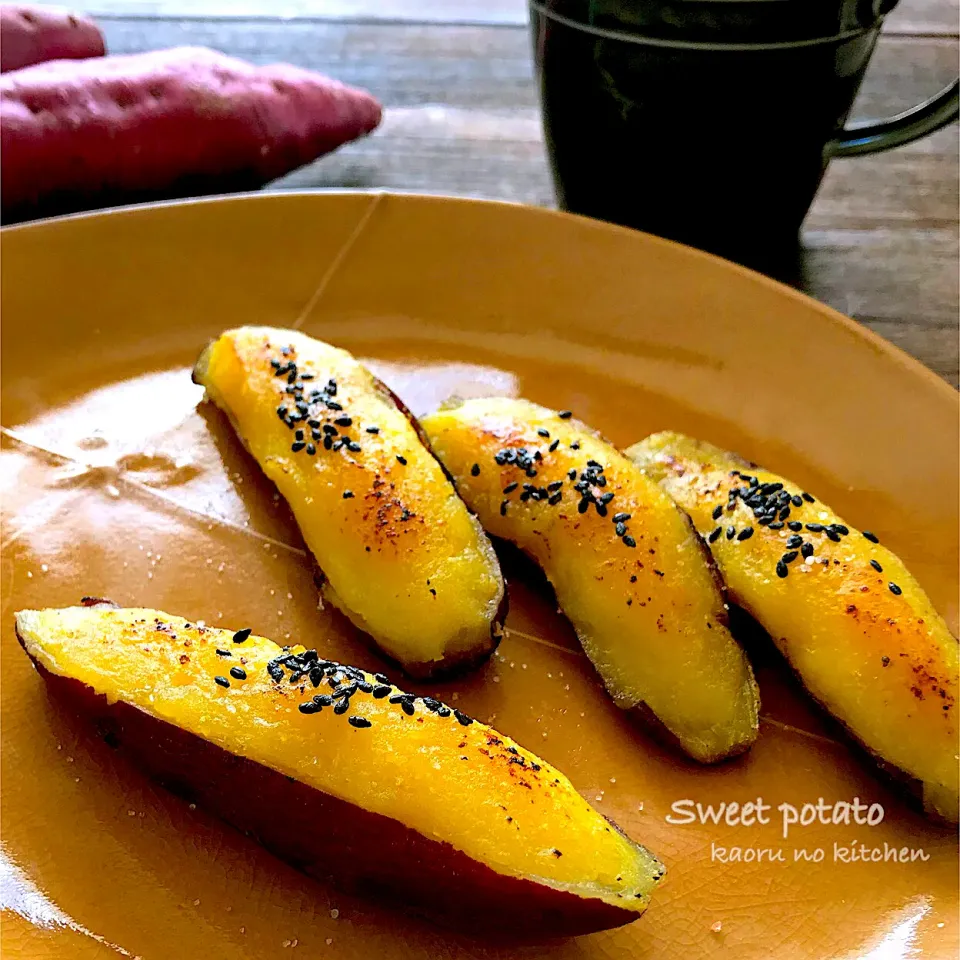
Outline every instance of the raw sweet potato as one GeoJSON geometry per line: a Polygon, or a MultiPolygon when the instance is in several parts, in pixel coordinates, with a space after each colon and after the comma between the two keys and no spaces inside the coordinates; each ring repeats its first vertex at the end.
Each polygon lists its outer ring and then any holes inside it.
{"type": "Polygon", "coordinates": [[[63,8],[22,4],[0,4],[0,72],[16,70],[50,60],[95,58],[104,56],[105,44],[102,33],[92,20],[63,8]]]}
{"type": "Polygon", "coordinates": [[[5,218],[160,198],[256,188],[372,130],[380,122],[380,105],[372,95],[312,72],[284,64],[258,67],[203,48],[185,48],[83,61],[59,60],[0,76],[0,150],[2,154],[2,205],[5,218]]]}

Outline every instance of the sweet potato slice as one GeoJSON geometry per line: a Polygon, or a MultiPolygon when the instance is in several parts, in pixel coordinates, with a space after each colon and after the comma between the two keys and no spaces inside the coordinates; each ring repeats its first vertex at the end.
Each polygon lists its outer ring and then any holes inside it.
{"type": "Polygon", "coordinates": [[[391,393],[347,352],[293,331],[251,327],[227,331],[202,353],[193,378],[206,387],[208,397],[229,417],[243,443],[288,502],[323,575],[322,593],[383,649],[413,676],[432,676],[475,665],[489,655],[500,639],[505,592],[499,565],[490,542],[419,435],[417,426],[391,393]]]}
{"type": "Polygon", "coordinates": [[[707,555],[689,521],[663,492],[620,453],[579,422],[523,400],[498,398],[472,400],[420,420],[434,449],[456,481],[459,492],[490,533],[513,542],[538,562],[555,588],[560,607],[573,624],[583,646],[618,706],[654,716],[689,755],[710,763],[747,750],[757,735],[758,696],[750,664],[728,630],[725,601],[707,555]]]}
{"type": "Polygon", "coordinates": [[[958,812],[957,713],[958,643],[902,561],[871,533],[859,531],[836,515],[830,508],[792,482],[711,445],[677,433],[658,433],[628,449],[627,454],[686,510],[709,545],[727,583],[731,599],[751,613],[766,630],[814,697],[836,717],[881,762],[918,782],[925,807],[933,815],[956,823],[958,812]]]}
{"type": "Polygon", "coordinates": [[[506,736],[433,699],[405,694],[384,677],[323,659],[315,650],[282,647],[249,633],[203,627],[157,611],[100,605],[17,613],[15,626],[21,643],[51,687],[70,695],[99,725],[105,736],[157,779],[202,804],[305,872],[411,905],[433,917],[468,928],[496,922],[526,935],[553,936],[619,926],[639,917],[664,869],[657,860],[589,806],[562,774],[506,736]]]}
{"type": "Polygon", "coordinates": [[[104,38],[96,24],[89,18],[72,12],[63,7],[27,4],[0,4],[0,73],[16,70],[46,61],[64,59],[83,59],[103,56],[105,52],[104,38]]]}

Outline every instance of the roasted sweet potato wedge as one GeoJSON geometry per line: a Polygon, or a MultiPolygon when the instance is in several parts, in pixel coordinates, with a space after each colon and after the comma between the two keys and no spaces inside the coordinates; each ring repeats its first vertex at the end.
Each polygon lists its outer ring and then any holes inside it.
{"type": "Polygon", "coordinates": [[[420,421],[435,451],[454,478],[462,496],[490,533],[513,542],[539,563],[555,589],[559,605],[574,626],[584,648],[618,706],[653,715],[690,756],[709,763],[747,750],[757,735],[758,695],[750,664],[728,630],[726,610],[719,582],[693,528],[668,497],[619,452],[578,421],[520,399],[475,399],[440,411],[420,421]]]}
{"type": "Polygon", "coordinates": [[[808,689],[880,762],[916,781],[928,812],[955,823],[958,815],[958,643],[902,561],[868,532],[859,531],[794,483],[707,443],[674,433],[658,433],[628,449],[627,454],[687,511],[711,549],[727,583],[731,599],[751,613],[768,632],[808,689]]]}
{"type": "Polygon", "coordinates": [[[470,667],[485,659],[498,644],[506,606],[503,580],[492,545],[419,435],[415,422],[395,396],[347,352],[294,331],[246,327],[225,332],[205,349],[194,369],[194,380],[206,388],[206,395],[227,415],[246,447],[289,504],[322,574],[322,594],[412,676],[426,677],[470,667]]]}
{"type": "Polygon", "coordinates": [[[190,797],[309,874],[333,877],[348,888],[385,896],[462,927],[497,925],[520,933],[553,937],[622,925],[639,917],[664,870],[657,860],[588,805],[559,771],[495,730],[435,700],[406,694],[383,677],[324,659],[315,649],[283,648],[244,629],[238,632],[199,626],[159,611],[98,606],[18,612],[15,626],[22,645],[51,686],[71,695],[110,740],[161,782],[190,797]]]}

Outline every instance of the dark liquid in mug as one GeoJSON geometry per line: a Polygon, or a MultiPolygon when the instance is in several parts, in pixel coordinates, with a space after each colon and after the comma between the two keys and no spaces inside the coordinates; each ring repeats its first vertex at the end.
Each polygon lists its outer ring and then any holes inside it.
{"type": "Polygon", "coordinates": [[[548,17],[535,7],[531,9],[545,129],[560,203],[567,210],[634,227],[695,246],[774,273],[785,257],[796,256],[799,228],[826,169],[824,146],[844,124],[864,75],[880,25],[841,40],[773,49],[732,49],[708,45],[681,47],[636,43],[597,35],[548,17]]]}

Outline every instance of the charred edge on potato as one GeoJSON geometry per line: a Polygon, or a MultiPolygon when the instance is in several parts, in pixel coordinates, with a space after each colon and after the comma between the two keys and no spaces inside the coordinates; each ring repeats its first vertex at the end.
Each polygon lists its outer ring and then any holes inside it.
{"type": "MultiPolygon", "coordinates": [[[[509,611],[509,598],[505,582],[501,579],[501,590],[497,608],[492,618],[488,645],[479,650],[465,651],[455,656],[447,655],[444,661],[413,662],[402,664],[379,646],[373,637],[361,630],[367,646],[415,679],[448,680],[472,671],[487,662],[502,641],[505,621],[509,611]]],[[[397,409],[411,425],[419,441],[437,464],[455,492],[456,486],[449,472],[434,452],[422,427],[402,400],[380,379],[370,374],[374,389],[380,397],[397,409]]],[[[303,373],[299,372],[295,360],[287,360],[283,363],[275,358],[270,361],[276,376],[287,377],[288,386],[303,385],[303,373]]],[[[193,367],[192,382],[203,386],[211,353],[217,340],[212,340],[205,347],[193,367]]],[[[334,401],[335,409],[330,409],[328,401],[336,396],[337,382],[331,378],[324,389],[318,391],[329,412],[342,413],[342,408],[334,401]]],[[[329,580],[314,556],[314,584],[322,594],[329,580]]],[[[217,409],[224,413],[234,432],[248,453],[252,454],[234,417],[215,403],[217,409]]],[[[308,448],[305,442],[297,441],[290,447],[295,453],[308,448]]],[[[290,429],[297,429],[285,414],[280,417],[290,429]]],[[[286,358],[291,348],[283,347],[279,350],[286,358]]],[[[356,443],[351,452],[360,452],[360,445],[356,443]]],[[[471,517],[476,518],[476,514],[464,505],[471,517]]],[[[477,523],[480,537],[486,536],[477,523]]],[[[312,374],[308,374],[308,383],[312,383],[312,374]]],[[[325,441],[317,441],[326,448],[325,441]]]]}
{"type": "Polygon", "coordinates": [[[204,808],[308,876],[331,882],[347,892],[382,900],[444,926],[489,935],[489,911],[477,906],[489,901],[505,937],[572,936],[621,925],[637,919],[637,912],[496,872],[444,842],[432,840],[396,821],[323,793],[271,769],[231,753],[121,701],[112,704],[79,681],[54,675],[37,663],[39,674],[85,715],[89,716],[107,743],[167,789],[204,808]],[[309,831],[290,831],[290,822],[311,824],[309,831]]]}

